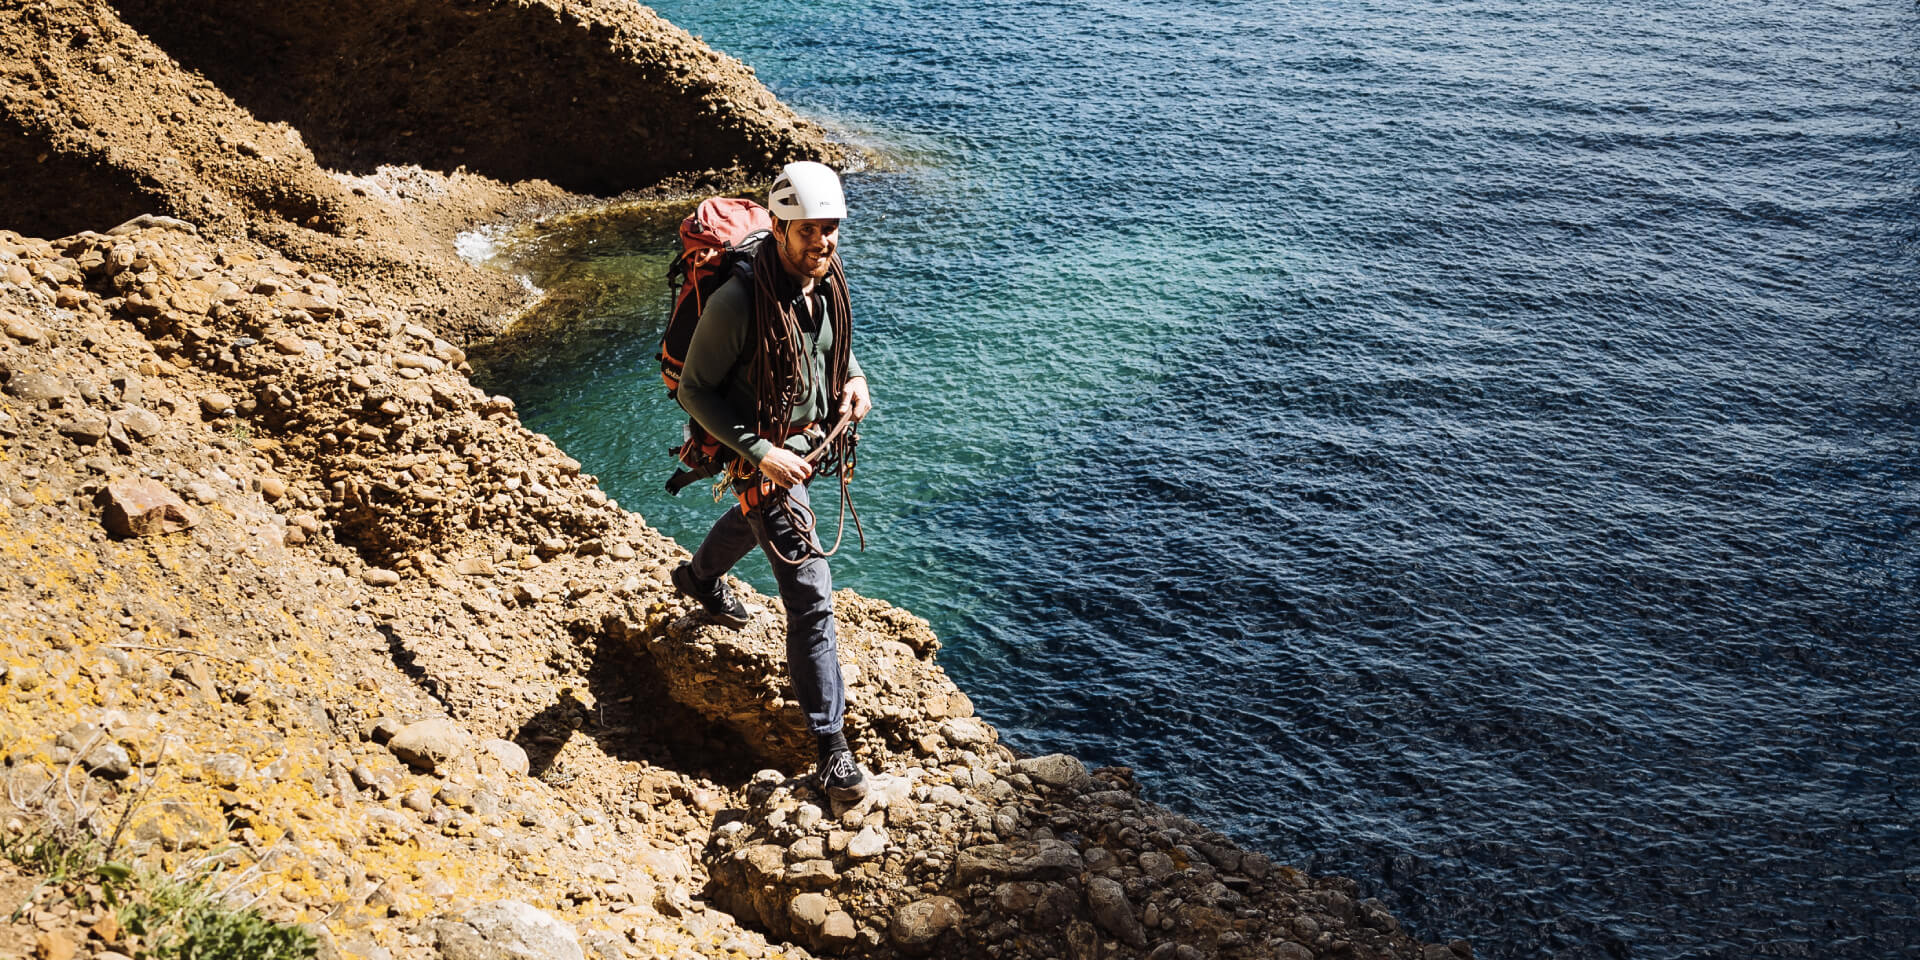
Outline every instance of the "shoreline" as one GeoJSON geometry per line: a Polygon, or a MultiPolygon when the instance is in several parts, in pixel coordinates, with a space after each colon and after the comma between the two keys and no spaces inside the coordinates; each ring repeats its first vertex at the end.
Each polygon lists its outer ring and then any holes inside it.
{"type": "MultiPolygon", "coordinates": [[[[452,239],[475,226],[605,213],[607,203],[548,184],[385,164],[358,175],[328,171],[288,123],[266,123],[103,9],[56,3],[46,15],[0,14],[8,56],[37,45],[61,51],[6,79],[6,120],[49,154],[13,191],[115,189],[39,218],[50,224],[133,205],[163,216],[47,240],[0,231],[0,589],[1,733],[11,817],[131,824],[126,854],[162,870],[212,856],[255,873],[267,917],[309,924],[339,956],[430,958],[537,929],[556,938],[555,956],[802,955],[1364,957],[1470,957],[1467,946],[1422,945],[1348,880],[1306,877],[1139,797],[1129,770],[1012,754],[935,662],[939,641],[917,616],[845,590],[836,596],[851,692],[862,706],[848,732],[877,775],[873,800],[836,810],[797,778],[808,757],[784,685],[776,600],[742,591],[769,612],[739,633],[711,628],[665,582],[682,549],[609,500],[580,465],[467,380],[466,346],[511,328],[503,303],[534,311],[515,283],[459,261],[452,239]],[[60,783],[86,783],[88,801],[62,806],[60,783]],[[107,173],[59,179],[86,162],[107,173]]],[[[681,90],[744,89],[739,118],[799,152],[829,149],[725,64],[661,29],[657,43],[716,74],[681,90]]],[[[526,4],[573,20],[592,60],[606,31],[627,42],[653,28],[627,3],[526,4]]],[[[611,203],[666,203],[755,175],[739,166],[657,182],[611,203]]],[[[27,913],[82,950],[124,946],[49,904],[27,913]]],[[[617,42],[597,69],[652,84],[658,60],[617,42]]]]}

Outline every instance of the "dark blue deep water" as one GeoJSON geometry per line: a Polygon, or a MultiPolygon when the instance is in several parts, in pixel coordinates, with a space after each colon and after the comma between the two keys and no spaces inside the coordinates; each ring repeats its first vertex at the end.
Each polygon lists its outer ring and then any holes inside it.
{"type": "MultiPolygon", "coordinates": [[[[856,294],[857,346],[877,395],[857,483],[873,547],[836,563],[837,581],[928,616],[948,643],[943,662],[1015,745],[1137,767],[1153,796],[1296,864],[1352,875],[1427,938],[1467,937],[1490,958],[1920,957],[1920,154],[1920,7],[1911,2],[1487,2],[986,0],[676,3],[659,11],[754,66],[779,96],[887,158],[852,177],[844,249],[856,294]]],[[[567,332],[489,359],[492,382],[631,508],[691,545],[718,508],[658,493],[676,420],[654,377],[668,221],[640,215],[557,231],[512,250],[567,332]]],[[[741,572],[769,588],[761,560],[741,572]]]]}

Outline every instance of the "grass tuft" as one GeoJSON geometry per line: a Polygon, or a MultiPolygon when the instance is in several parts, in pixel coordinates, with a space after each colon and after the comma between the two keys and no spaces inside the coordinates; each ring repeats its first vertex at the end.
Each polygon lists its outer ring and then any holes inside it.
{"type": "Polygon", "coordinates": [[[0,855],[43,880],[28,901],[12,911],[10,920],[18,920],[44,888],[51,887],[82,910],[101,904],[113,910],[128,942],[119,948],[140,960],[308,960],[316,955],[319,943],[306,929],[272,922],[255,911],[232,906],[217,885],[221,870],[203,865],[182,876],[170,876],[109,860],[106,848],[90,833],[79,828],[42,825],[0,835],[0,855]]]}

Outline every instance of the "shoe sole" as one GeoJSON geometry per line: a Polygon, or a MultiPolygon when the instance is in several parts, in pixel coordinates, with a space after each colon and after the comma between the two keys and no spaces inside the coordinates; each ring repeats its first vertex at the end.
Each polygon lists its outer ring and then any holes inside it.
{"type": "Polygon", "coordinates": [[[842,803],[856,803],[864,799],[868,792],[868,783],[865,779],[858,784],[850,787],[826,787],[826,792],[832,800],[842,803]]]}
{"type": "Polygon", "coordinates": [[[734,617],[707,611],[703,608],[703,612],[707,613],[710,619],[721,625],[734,629],[743,628],[752,622],[752,616],[734,617]]]}

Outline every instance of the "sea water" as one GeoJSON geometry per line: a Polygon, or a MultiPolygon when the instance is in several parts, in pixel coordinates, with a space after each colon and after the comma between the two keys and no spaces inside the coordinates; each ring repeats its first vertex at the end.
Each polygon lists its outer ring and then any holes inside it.
{"type": "MultiPolygon", "coordinates": [[[[1909,2],[1371,2],[1359,0],[675,3],[661,13],[749,63],[784,100],[884,158],[851,176],[843,247],[856,305],[856,342],[875,394],[854,485],[869,543],[834,560],[835,581],[929,617],[946,643],[941,661],[1015,746],[1135,767],[1150,795],[1291,863],[1351,875],[1426,938],[1468,937],[1483,957],[1912,957],[1920,940],[1920,547],[1920,264],[1920,8],[1909,2]]],[[[677,210],[565,227],[517,250],[512,267],[552,294],[546,315],[562,332],[485,356],[487,379],[631,508],[691,547],[720,509],[697,488],[670,499],[659,488],[682,420],[661,394],[653,361],[677,210]]],[[[764,560],[740,572],[770,590],[764,560]]]]}

